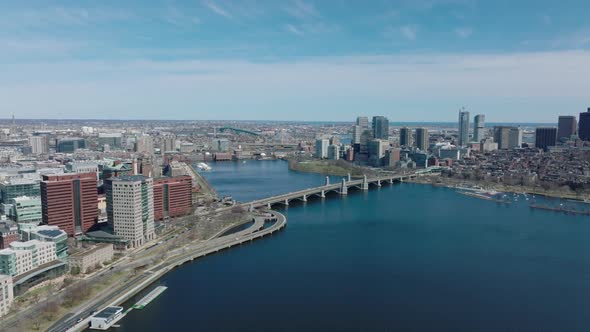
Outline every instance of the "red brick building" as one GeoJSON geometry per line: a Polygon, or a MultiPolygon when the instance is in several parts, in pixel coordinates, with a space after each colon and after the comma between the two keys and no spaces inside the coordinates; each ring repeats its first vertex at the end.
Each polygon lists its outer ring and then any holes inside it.
{"type": "Polygon", "coordinates": [[[4,249],[9,247],[10,243],[17,241],[20,241],[20,237],[16,223],[9,221],[0,222],[0,249],[4,249]]]}
{"type": "Polygon", "coordinates": [[[98,198],[96,173],[78,173],[75,174],[43,175],[41,185],[42,219],[45,224],[58,226],[70,236],[86,232],[96,223],[98,215],[98,198]]]}
{"type": "Polygon", "coordinates": [[[169,177],[165,177],[154,179],[153,187],[154,197],[154,220],[162,220],[166,217],[175,217],[187,215],[192,211],[192,178],[186,174],[185,176],[169,177]]]}

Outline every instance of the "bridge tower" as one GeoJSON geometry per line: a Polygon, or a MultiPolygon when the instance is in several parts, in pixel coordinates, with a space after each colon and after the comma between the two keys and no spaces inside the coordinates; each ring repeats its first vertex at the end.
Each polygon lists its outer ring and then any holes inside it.
{"type": "Polygon", "coordinates": [[[347,181],[351,181],[351,175],[349,172],[347,175],[347,181]]]}
{"type": "Polygon", "coordinates": [[[329,176],[326,176],[325,179],[325,186],[331,185],[330,184],[330,180],[329,176]]]}
{"type": "Polygon", "coordinates": [[[363,176],[363,181],[361,185],[361,190],[368,190],[369,188],[369,186],[366,175],[363,176]]]}
{"type": "Polygon", "coordinates": [[[343,195],[347,195],[347,191],[348,187],[346,183],[346,181],[343,177],[340,190],[340,194],[343,195]]]}

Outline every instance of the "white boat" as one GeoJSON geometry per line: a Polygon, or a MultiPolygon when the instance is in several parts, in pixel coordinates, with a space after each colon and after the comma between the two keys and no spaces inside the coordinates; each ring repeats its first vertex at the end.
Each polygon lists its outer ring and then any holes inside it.
{"type": "Polygon", "coordinates": [[[208,165],[206,163],[200,162],[202,163],[198,163],[197,166],[198,169],[204,171],[210,171],[212,168],[208,165]]]}

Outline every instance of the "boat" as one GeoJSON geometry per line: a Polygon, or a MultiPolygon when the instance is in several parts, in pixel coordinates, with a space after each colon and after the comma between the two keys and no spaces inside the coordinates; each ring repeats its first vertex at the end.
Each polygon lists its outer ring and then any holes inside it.
{"type": "Polygon", "coordinates": [[[496,198],[496,196],[500,194],[496,192],[492,195],[491,192],[479,191],[456,191],[459,193],[468,196],[487,200],[505,204],[511,204],[510,200],[496,198]]]}
{"type": "Polygon", "coordinates": [[[202,162],[197,164],[197,168],[202,171],[210,171],[212,168],[208,165],[205,163],[202,162]]]}

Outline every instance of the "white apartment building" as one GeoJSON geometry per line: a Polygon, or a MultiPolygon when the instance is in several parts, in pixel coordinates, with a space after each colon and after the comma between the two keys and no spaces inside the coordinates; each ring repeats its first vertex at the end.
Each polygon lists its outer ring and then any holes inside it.
{"type": "Polygon", "coordinates": [[[41,154],[47,154],[49,151],[49,145],[48,138],[45,136],[33,136],[29,137],[29,144],[31,147],[31,152],[36,155],[41,154]]]}
{"type": "Polygon", "coordinates": [[[7,275],[0,275],[0,317],[6,315],[9,311],[12,304],[14,298],[13,291],[13,284],[12,277],[7,275]]]}
{"type": "Polygon", "coordinates": [[[109,218],[109,222],[113,228],[115,234],[125,240],[129,241],[128,247],[135,248],[142,246],[146,242],[155,238],[154,226],[153,181],[151,178],[140,175],[135,175],[110,179],[106,181],[107,205],[107,213],[109,218]]]}
{"type": "Polygon", "coordinates": [[[56,244],[52,242],[44,242],[37,240],[32,240],[24,242],[17,241],[10,244],[10,248],[6,249],[0,250],[0,274],[6,274],[14,277],[30,271],[41,265],[51,262],[57,259],[56,252],[56,244]]]}

